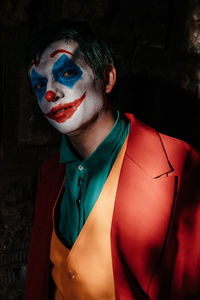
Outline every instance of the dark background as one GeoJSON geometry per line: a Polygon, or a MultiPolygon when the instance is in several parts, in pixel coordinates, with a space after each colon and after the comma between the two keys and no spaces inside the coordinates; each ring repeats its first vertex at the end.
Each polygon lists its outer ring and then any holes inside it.
{"type": "Polygon", "coordinates": [[[27,79],[25,64],[25,46],[30,30],[49,22],[65,18],[88,21],[95,30],[106,39],[112,42],[119,56],[118,80],[115,95],[122,110],[132,112],[143,121],[164,133],[185,140],[195,147],[200,148],[199,120],[200,104],[200,5],[198,0],[142,0],[136,1],[110,0],[1,0],[0,11],[0,158],[0,300],[18,300],[24,299],[25,278],[27,255],[33,218],[33,211],[37,170],[42,160],[50,154],[55,152],[60,140],[60,136],[48,123],[41,114],[27,79]]]}

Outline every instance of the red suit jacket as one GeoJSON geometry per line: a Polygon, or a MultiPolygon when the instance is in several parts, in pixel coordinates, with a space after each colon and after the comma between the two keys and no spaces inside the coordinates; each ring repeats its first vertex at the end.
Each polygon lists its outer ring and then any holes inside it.
{"type": "MultiPolygon", "coordinates": [[[[159,133],[137,120],[131,115],[127,115],[131,123],[130,131],[127,148],[122,166],[115,202],[111,231],[111,246],[116,295],[116,300],[138,300],[142,299],[161,300],[168,299],[173,300],[200,299],[200,154],[186,143],[159,133]]],[[[50,299],[49,289],[51,278],[51,269],[49,257],[52,228],[52,209],[63,180],[65,169],[65,164],[59,164],[59,152],[45,161],[40,169],[35,210],[35,218],[29,254],[27,273],[27,279],[26,300],[45,300],[50,299]]]]}

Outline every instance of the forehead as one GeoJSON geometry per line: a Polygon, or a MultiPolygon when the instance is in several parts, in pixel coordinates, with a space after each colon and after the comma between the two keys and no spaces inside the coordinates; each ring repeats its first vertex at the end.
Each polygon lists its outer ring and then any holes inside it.
{"type": "MultiPolygon", "coordinates": [[[[79,47],[78,43],[72,40],[67,41],[63,40],[59,40],[59,41],[54,42],[47,47],[42,54],[38,62],[38,64],[34,65],[33,63],[33,66],[39,71],[46,69],[46,67],[50,67],[58,60],[61,55],[65,54],[72,60],[79,63],[80,64],[82,64],[83,60],[83,56],[79,54],[81,53],[79,47]]],[[[32,68],[32,66],[31,65],[30,72],[32,68]]]]}
{"type": "Polygon", "coordinates": [[[77,56],[77,53],[79,49],[78,43],[72,40],[67,41],[63,40],[58,41],[54,42],[47,47],[44,51],[40,59],[40,64],[51,61],[56,60],[57,60],[58,56],[59,56],[63,53],[65,53],[69,56],[71,57],[73,56],[77,56]]]}

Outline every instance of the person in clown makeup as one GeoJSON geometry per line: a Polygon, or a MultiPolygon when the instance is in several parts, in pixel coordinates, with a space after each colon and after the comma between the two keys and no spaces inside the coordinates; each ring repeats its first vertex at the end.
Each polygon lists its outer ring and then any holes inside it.
{"type": "Polygon", "coordinates": [[[65,20],[50,25],[33,34],[29,42],[28,57],[28,71],[30,80],[40,108],[50,124],[63,134],[59,152],[47,159],[41,166],[39,171],[34,222],[28,260],[26,290],[26,300],[122,300],[149,299],[153,300],[200,299],[200,183],[200,154],[187,143],[157,132],[138,120],[131,114],[124,115],[117,110],[110,96],[115,85],[117,75],[112,48],[105,42],[96,38],[83,23],[65,20]]]}

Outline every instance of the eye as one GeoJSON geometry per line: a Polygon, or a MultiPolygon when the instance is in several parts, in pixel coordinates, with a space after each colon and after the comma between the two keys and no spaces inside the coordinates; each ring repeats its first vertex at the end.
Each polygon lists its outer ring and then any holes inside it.
{"type": "Polygon", "coordinates": [[[75,70],[69,70],[65,71],[62,75],[62,77],[69,77],[67,78],[73,77],[77,75],[77,71],[75,70]]]}
{"type": "Polygon", "coordinates": [[[43,88],[46,84],[47,83],[40,81],[42,82],[38,82],[38,83],[34,85],[34,87],[37,91],[43,88]]]}

